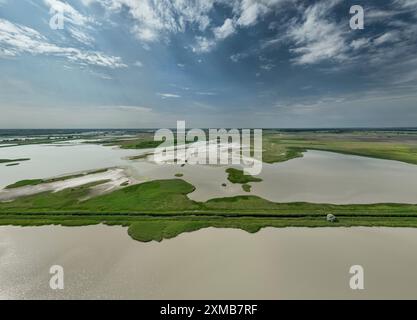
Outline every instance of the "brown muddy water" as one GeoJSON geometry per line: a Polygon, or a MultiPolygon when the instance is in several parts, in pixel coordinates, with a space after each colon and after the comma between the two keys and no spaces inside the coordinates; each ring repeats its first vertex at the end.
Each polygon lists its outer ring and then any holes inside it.
{"type": "Polygon", "coordinates": [[[40,227],[0,227],[0,299],[7,299],[216,299],[378,299],[417,298],[417,254],[417,229],[405,228],[288,228],[282,229],[266,228],[255,234],[250,234],[240,230],[209,228],[181,235],[173,239],[158,242],[142,243],[129,238],[126,228],[98,225],[83,227],[44,226],[40,227]],[[349,270],[352,265],[361,265],[364,269],[364,290],[351,290],[349,284],[350,277],[349,270]],[[49,270],[52,265],[61,265],[64,269],[64,290],[52,290],[49,286],[50,275],[49,270]]]}

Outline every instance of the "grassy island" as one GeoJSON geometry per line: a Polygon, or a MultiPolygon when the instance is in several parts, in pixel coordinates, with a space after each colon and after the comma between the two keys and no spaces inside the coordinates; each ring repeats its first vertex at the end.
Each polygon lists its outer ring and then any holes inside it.
{"type": "Polygon", "coordinates": [[[238,184],[246,184],[250,182],[260,182],[263,180],[262,179],[249,175],[245,175],[243,170],[241,170],[233,168],[230,168],[226,169],[226,173],[228,173],[228,180],[233,183],[238,184]]]}
{"type": "Polygon", "coordinates": [[[34,179],[22,180],[15,183],[7,186],[4,188],[9,189],[19,188],[25,186],[33,186],[46,183],[51,183],[55,182],[68,180],[81,177],[92,174],[102,173],[107,171],[107,169],[99,169],[101,170],[97,170],[89,172],[59,177],[48,179],[34,179]]]}
{"type": "Polygon", "coordinates": [[[19,159],[0,159],[0,164],[7,163],[14,163],[19,162],[28,161],[31,159],[29,158],[21,158],[19,159]]]}

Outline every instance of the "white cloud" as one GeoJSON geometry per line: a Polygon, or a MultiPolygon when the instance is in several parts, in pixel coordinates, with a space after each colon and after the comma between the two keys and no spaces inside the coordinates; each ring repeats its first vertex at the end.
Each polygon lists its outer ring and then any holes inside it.
{"type": "Polygon", "coordinates": [[[87,17],[82,14],[69,4],[65,2],[58,0],[43,0],[46,6],[47,6],[52,10],[55,12],[63,12],[66,21],[79,26],[85,25],[89,22],[93,22],[95,20],[91,19],[93,18],[87,17]]]}
{"type": "Polygon", "coordinates": [[[212,10],[215,0],[175,0],[171,1],[165,0],[143,0],[139,1],[131,0],[104,0],[99,2],[106,8],[114,12],[120,11],[123,7],[127,9],[134,23],[132,30],[138,39],[147,42],[153,42],[158,40],[170,33],[184,32],[188,25],[194,25],[203,31],[209,26],[210,22],[208,14],[212,10]]]}
{"type": "Polygon", "coordinates": [[[390,10],[385,10],[378,8],[370,8],[366,10],[366,21],[367,23],[377,21],[384,21],[384,19],[388,19],[395,15],[399,13],[398,11],[390,10]]]}
{"type": "Polygon", "coordinates": [[[106,74],[98,72],[93,71],[89,71],[92,75],[104,80],[112,80],[114,79],[110,76],[106,74]]]}
{"type": "Polygon", "coordinates": [[[147,42],[151,42],[155,41],[159,38],[159,34],[156,30],[149,28],[143,28],[138,26],[134,26],[132,30],[136,36],[137,37],[141,40],[147,42]]]}
{"type": "Polygon", "coordinates": [[[287,3],[293,3],[296,1],[288,0],[239,0],[234,3],[235,10],[238,14],[237,23],[238,25],[246,27],[254,25],[261,19],[268,14],[281,9],[282,6],[287,3]]]}
{"type": "Polygon", "coordinates": [[[152,112],[152,109],[147,107],[139,106],[117,106],[116,109],[130,111],[142,112],[146,112],[147,113],[152,112]]]}
{"type": "Polygon", "coordinates": [[[395,4],[396,3],[405,8],[417,8],[417,0],[395,0],[395,4]]]}
{"type": "Polygon", "coordinates": [[[71,26],[67,28],[67,29],[73,38],[79,42],[85,45],[90,46],[94,43],[94,38],[88,35],[87,33],[83,32],[78,28],[76,28],[71,26]]]}
{"type": "Polygon", "coordinates": [[[140,61],[136,61],[134,64],[134,66],[139,67],[143,67],[143,63],[140,61]]]}
{"type": "Polygon", "coordinates": [[[255,24],[260,16],[262,16],[270,12],[270,8],[265,4],[261,1],[251,0],[243,0],[241,3],[241,14],[238,20],[237,21],[239,25],[246,26],[250,26],[255,24]]]}
{"type": "Polygon", "coordinates": [[[396,41],[400,40],[400,37],[399,32],[395,31],[390,31],[386,33],[385,33],[374,40],[374,42],[376,45],[380,45],[386,43],[396,42],[396,41]]]}
{"type": "Polygon", "coordinates": [[[176,84],[172,84],[174,83],[170,84],[171,87],[182,90],[187,91],[188,91],[192,88],[188,87],[180,86],[176,84]]]}
{"type": "Polygon", "coordinates": [[[269,64],[264,64],[260,66],[261,69],[267,71],[268,71],[272,70],[275,66],[274,64],[268,63],[269,64]]]}
{"type": "Polygon", "coordinates": [[[163,98],[163,99],[172,98],[181,98],[181,96],[176,94],[166,93],[159,93],[157,94],[163,98]]]}
{"type": "Polygon", "coordinates": [[[369,43],[370,43],[370,39],[364,38],[360,38],[352,41],[350,45],[354,50],[357,50],[362,49],[368,47],[369,43]]]}
{"type": "Polygon", "coordinates": [[[64,16],[64,22],[71,26],[66,28],[71,36],[73,38],[82,44],[90,46],[94,43],[94,39],[90,36],[86,30],[92,24],[96,21],[91,17],[86,16],[82,14],[77,10],[69,4],[60,0],[43,0],[44,4],[48,7],[51,13],[62,12],[64,16]]]}
{"type": "Polygon", "coordinates": [[[232,35],[236,32],[235,25],[234,21],[228,17],[221,26],[213,28],[214,38],[209,38],[201,36],[196,36],[196,43],[192,47],[193,52],[198,53],[205,53],[209,52],[214,49],[219,41],[223,40],[232,35]]]}
{"type": "Polygon", "coordinates": [[[16,24],[4,19],[0,19],[0,51],[3,55],[12,56],[17,56],[25,53],[36,55],[40,54],[51,55],[59,57],[64,57],[71,61],[79,63],[105,67],[115,68],[126,67],[123,63],[120,57],[110,56],[100,52],[94,51],[83,51],[76,48],[66,47],[62,47],[49,42],[46,37],[45,37],[35,30],[31,28],[22,25],[16,24]]]}
{"type": "Polygon", "coordinates": [[[236,63],[247,57],[249,55],[246,53],[238,53],[231,55],[230,58],[232,61],[236,63]]]}
{"type": "Polygon", "coordinates": [[[329,12],[336,4],[340,3],[340,0],[334,0],[317,3],[309,7],[304,11],[302,21],[293,23],[288,32],[288,36],[294,44],[294,47],[290,50],[298,56],[293,60],[297,64],[312,64],[320,62],[323,60],[330,59],[341,61],[347,59],[346,52],[349,48],[346,44],[345,34],[346,30],[343,25],[328,20],[327,16],[329,12]]]}
{"type": "Polygon", "coordinates": [[[217,42],[213,39],[209,39],[205,37],[197,36],[196,39],[196,43],[192,47],[193,52],[200,53],[205,53],[209,52],[215,47],[216,43],[217,42]]]}
{"type": "Polygon", "coordinates": [[[94,0],[82,0],[80,1],[84,4],[82,5],[88,6],[92,3],[96,1],[94,0]]]}
{"type": "Polygon", "coordinates": [[[113,13],[120,12],[123,8],[127,10],[134,24],[130,29],[138,39],[146,43],[149,43],[167,39],[170,34],[181,33],[185,32],[187,28],[195,27],[201,32],[206,32],[210,25],[213,32],[214,38],[212,39],[206,35],[201,34],[196,38],[197,44],[191,47],[193,51],[199,53],[208,52],[215,47],[216,42],[223,40],[236,32],[236,26],[247,27],[256,24],[261,18],[279,8],[284,3],[290,0],[142,0],[138,1],[134,0],[84,0],[84,4],[88,5],[94,1],[102,4],[104,8],[113,13]],[[225,19],[222,25],[213,27],[210,15],[216,4],[217,5],[232,9],[232,16],[225,19]]]}
{"type": "Polygon", "coordinates": [[[207,96],[214,96],[218,94],[215,92],[208,92],[198,91],[200,92],[195,92],[196,95],[207,96]]]}
{"type": "Polygon", "coordinates": [[[235,33],[234,21],[232,19],[228,18],[223,22],[225,23],[221,26],[213,29],[214,34],[216,39],[224,39],[235,33]]]}

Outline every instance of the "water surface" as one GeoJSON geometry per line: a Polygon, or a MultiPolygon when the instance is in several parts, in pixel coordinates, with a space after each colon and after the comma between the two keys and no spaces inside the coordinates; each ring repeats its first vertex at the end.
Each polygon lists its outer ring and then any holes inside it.
{"type": "Polygon", "coordinates": [[[124,165],[128,162],[125,158],[126,157],[138,154],[138,150],[124,150],[119,148],[109,147],[105,147],[100,145],[76,143],[72,142],[65,145],[55,144],[38,145],[40,144],[0,148],[0,159],[7,159],[30,158],[30,160],[21,162],[19,166],[8,167],[0,164],[0,189],[17,181],[28,179],[39,179],[74,173],[86,170],[91,170],[124,165]]]}
{"type": "Polygon", "coordinates": [[[276,202],[299,202],[346,204],[353,203],[358,204],[381,203],[417,203],[417,165],[393,161],[318,151],[307,151],[303,157],[280,163],[270,164],[263,164],[262,173],[258,176],[264,180],[258,183],[251,183],[252,189],[250,193],[244,192],[240,184],[234,184],[227,180],[226,166],[199,165],[157,164],[148,159],[130,161],[127,157],[147,153],[151,150],[124,150],[119,148],[76,142],[67,142],[64,144],[34,145],[0,148],[0,159],[32,158],[30,161],[21,162],[19,166],[8,167],[0,164],[0,189],[19,180],[45,178],[108,167],[123,167],[134,181],[141,182],[159,179],[173,179],[177,173],[184,174],[181,178],[195,186],[196,190],[188,195],[192,200],[201,201],[217,198],[251,194],[276,202]]]}
{"type": "Polygon", "coordinates": [[[130,166],[132,170],[131,174],[138,179],[164,179],[173,177],[177,173],[183,173],[182,178],[195,186],[196,190],[188,195],[191,199],[198,201],[206,201],[213,198],[228,197],[239,195],[256,195],[268,200],[276,202],[300,202],[346,204],[352,203],[359,204],[382,203],[417,203],[417,166],[401,162],[318,151],[307,151],[303,157],[280,163],[270,164],[263,163],[262,171],[259,176],[264,181],[251,183],[252,189],[250,193],[244,192],[240,184],[234,184],[227,180],[226,167],[222,166],[196,165],[159,165],[146,161],[131,162],[130,166]]]}
{"type": "Polygon", "coordinates": [[[98,225],[85,227],[67,227],[51,226],[22,228],[18,227],[0,227],[0,299],[53,299],[57,298],[74,299],[280,299],[347,299],[380,298],[384,299],[417,298],[417,256],[414,251],[417,246],[417,229],[399,228],[319,228],[315,229],[299,228],[274,229],[268,227],[255,234],[249,234],[241,230],[208,228],[196,232],[183,234],[173,239],[161,242],[141,243],[130,239],[124,227],[98,225]],[[49,267],[56,264],[63,265],[65,272],[65,290],[55,292],[49,288],[49,267]],[[357,264],[362,265],[365,271],[365,291],[352,291],[349,286],[349,267],[357,264]]]}

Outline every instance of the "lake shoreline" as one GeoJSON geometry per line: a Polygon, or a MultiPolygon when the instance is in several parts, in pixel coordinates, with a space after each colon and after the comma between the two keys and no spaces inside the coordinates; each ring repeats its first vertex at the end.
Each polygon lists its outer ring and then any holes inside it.
{"type": "Polygon", "coordinates": [[[116,216],[56,215],[40,215],[21,216],[5,215],[0,218],[0,226],[18,226],[22,227],[55,226],[76,227],[97,225],[118,226],[128,227],[127,232],[132,239],[142,242],[161,241],[174,238],[182,234],[208,228],[218,228],[237,229],[252,233],[256,233],[266,228],[314,228],[345,228],[366,227],[417,228],[417,216],[389,216],[385,217],[377,216],[356,217],[338,216],[336,222],[327,222],[325,216],[284,216],[280,217],[228,216],[189,216],[183,215],[169,216],[122,215],[116,216]]]}

